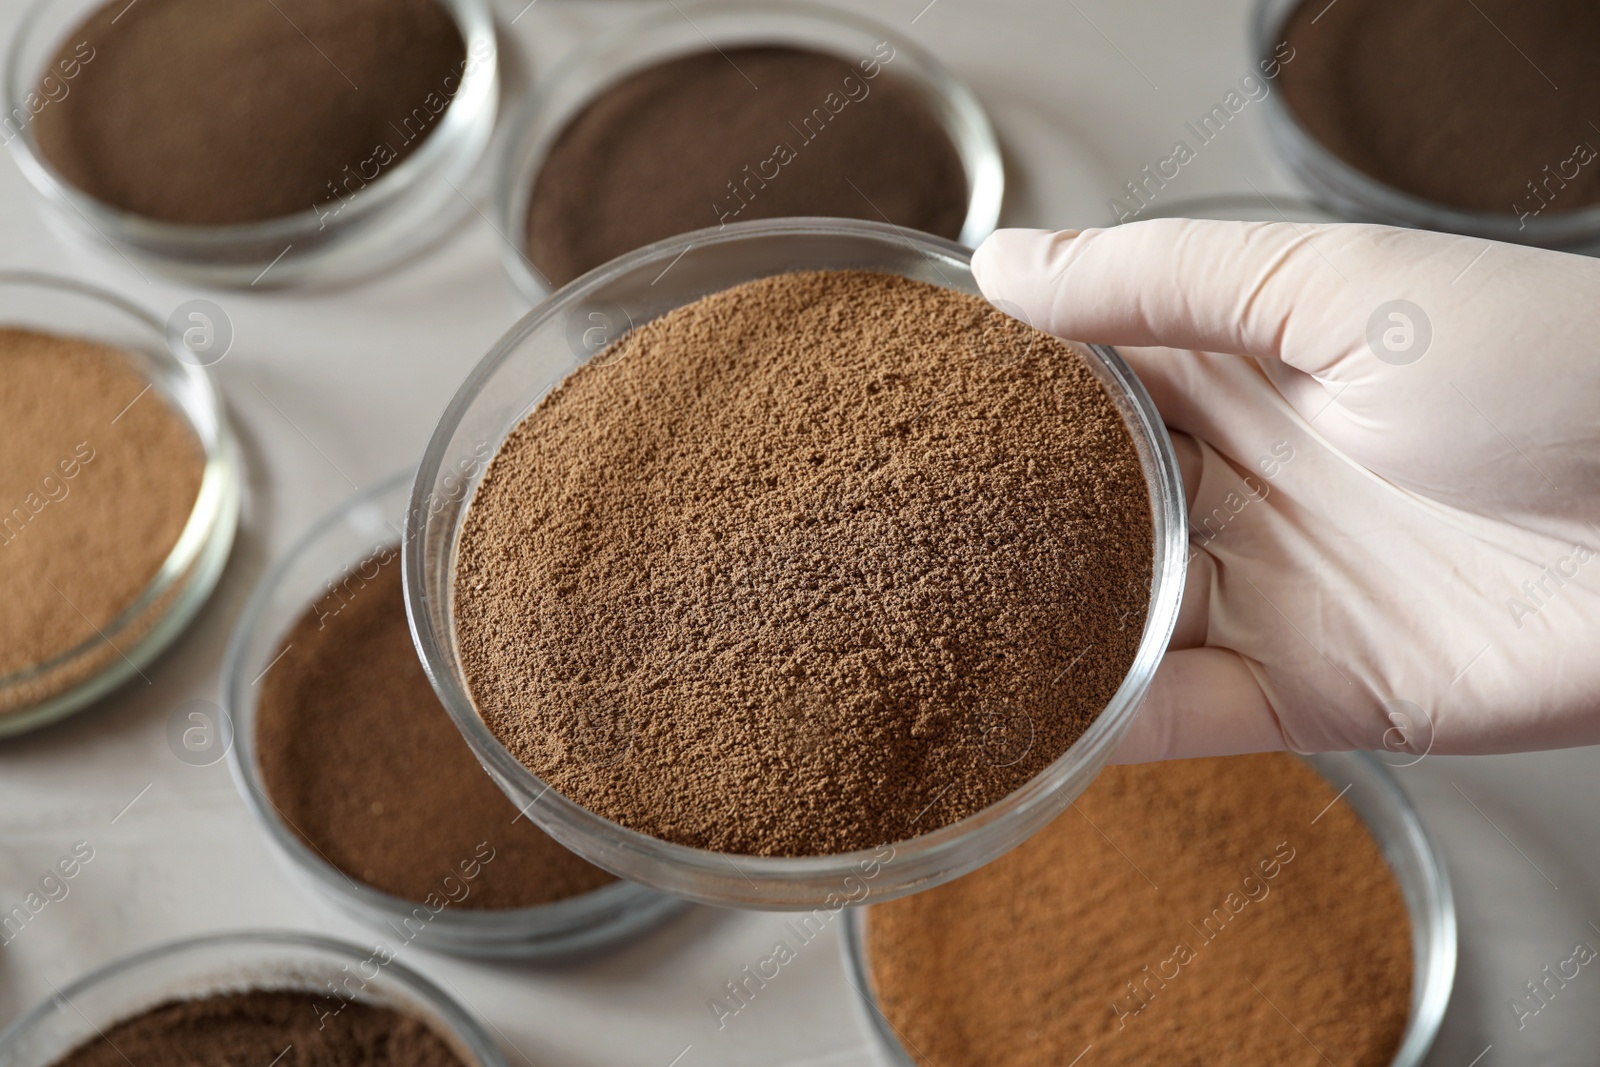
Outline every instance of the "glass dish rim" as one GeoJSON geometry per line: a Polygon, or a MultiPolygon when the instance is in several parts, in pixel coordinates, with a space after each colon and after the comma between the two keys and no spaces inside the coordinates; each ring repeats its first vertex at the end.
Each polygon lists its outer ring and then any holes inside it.
{"type": "MultiPolygon", "coordinates": [[[[250,594],[235,623],[222,660],[219,689],[233,738],[227,754],[231,777],[247,809],[275,847],[322,892],[355,906],[361,913],[389,918],[410,917],[422,904],[383,890],[347,875],[309,847],[285,825],[267,793],[254,758],[255,699],[245,700],[248,646],[261,627],[272,599],[291,568],[351,513],[376,499],[413,483],[416,468],[408,465],[345,497],[324,512],[274,559],[250,594]]],[[[643,887],[620,879],[585,893],[544,904],[513,908],[485,909],[443,908],[428,924],[480,934],[502,932],[512,937],[545,930],[557,937],[582,918],[636,901],[641,904],[654,902],[643,887]]],[[[426,946],[438,951],[451,951],[429,939],[426,946]]]]}
{"type": "MultiPolygon", "coordinates": [[[[1441,851],[1391,770],[1368,751],[1293,754],[1327,777],[1318,759],[1348,760],[1366,776],[1371,789],[1395,811],[1404,829],[1400,838],[1407,850],[1418,859],[1423,878],[1425,912],[1420,917],[1407,906],[1410,923],[1426,922],[1432,931],[1432,951],[1427,959],[1413,958],[1413,976],[1421,975],[1426,987],[1414,1006],[1388,1067],[1418,1067],[1437,1039],[1453,990],[1458,961],[1458,920],[1450,877],[1441,851]]],[[[855,994],[852,999],[882,1051],[906,1064],[915,1063],[879,1007],[868,964],[864,925],[870,904],[846,909],[840,941],[843,967],[855,994]]]]}
{"type": "MultiPolygon", "coordinates": [[[[144,614],[188,580],[190,568],[202,560],[214,537],[221,537],[230,546],[237,526],[242,463],[219,388],[205,369],[177,359],[166,339],[165,326],[149,312],[111,291],[92,283],[46,272],[22,269],[0,269],[0,289],[33,287],[58,291],[105,305],[152,332],[151,344],[140,351],[152,360],[185,376],[216,428],[214,441],[208,443],[188,408],[177,402],[168,403],[201,445],[205,465],[201,485],[182,531],[155,575],[130,604],[95,635],[46,660],[0,677],[0,689],[20,685],[67,665],[144,621],[144,614]]],[[[0,738],[41,727],[76,712],[126,680],[136,670],[129,662],[138,653],[147,664],[177,637],[175,632],[146,652],[143,638],[104,668],[33,705],[0,715],[0,738]]],[[[191,615],[206,598],[201,596],[188,611],[191,615]]],[[[63,330],[63,336],[76,336],[70,328],[63,330]]],[[[209,577],[213,587],[220,574],[209,577]]]]}
{"type": "Polygon", "coordinates": [[[968,139],[979,166],[968,177],[967,211],[957,242],[973,247],[998,226],[1004,199],[1006,172],[1004,157],[991,117],[973,90],[936,55],[876,19],[814,0],[697,0],[693,4],[673,5],[673,9],[647,12],[592,36],[538,79],[523,99],[513,108],[509,131],[494,160],[493,203],[497,226],[506,237],[500,253],[506,270],[521,293],[543,299],[555,293],[528,256],[525,239],[527,203],[543,157],[523,162],[521,158],[529,137],[546,123],[542,116],[552,94],[571,80],[604,63],[611,53],[629,44],[649,40],[652,30],[702,14],[718,17],[745,15],[779,18],[799,16],[852,30],[884,35],[914,58],[917,70],[937,87],[937,92],[976,122],[974,132],[967,139],[941,120],[946,133],[958,151],[968,139]]]}
{"type": "MultiPolygon", "coordinates": [[[[426,608],[425,560],[415,547],[421,531],[412,524],[428,517],[432,483],[440,472],[449,438],[494,372],[534,329],[568,310],[594,290],[652,260],[667,258],[687,248],[786,235],[873,238],[970,265],[971,250],[953,241],[878,222],[802,217],[741,222],[669,237],[623,255],[567,284],[524,316],[503,335],[465,378],[440,418],[419,465],[408,512],[402,559],[408,616],[424,667],[438,695],[480,760],[496,778],[530,782],[539,790],[541,816],[566,828],[611,835],[625,850],[667,862],[679,869],[724,877],[731,856],[746,881],[780,885],[792,879],[847,875],[881,858],[882,847],[820,856],[774,857],[724,853],[673,843],[621,826],[567,799],[514,758],[481,721],[461,679],[450,673],[440,643],[449,639],[435,632],[426,608]]],[[[1161,657],[1175,625],[1187,564],[1186,503],[1171,439],[1151,397],[1126,363],[1108,346],[1088,345],[1122,389],[1123,417],[1131,438],[1141,431],[1153,458],[1145,479],[1152,498],[1152,533],[1155,561],[1166,565],[1154,573],[1145,635],[1122,683],[1086,733],[1041,772],[994,804],[955,823],[892,844],[914,849],[920,863],[962,853],[968,843],[990,833],[999,821],[1015,822],[1052,798],[1077,768],[1109,752],[1139,709],[1147,683],[1161,657]]],[[[698,902],[722,904],[717,898],[681,893],[698,902]]]]}
{"type": "MultiPolygon", "coordinates": [[[[1600,239],[1600,204],[1528,219],[1526,228],[1516,228],[1516,214],[1481,211],[1452,206],[1411,193],[1373,177],[1341,159],[1313,136],[1283,99],[1280,91],[1266,97],[1269,137],[1281,159],[1298,178],[1299,169],[1278,141],[1286,137],[1296,150],[1308,158],[1318,173],[1332,175],[1342,194],[1351,197],[1351,207],[1370,217],[1362,221],[1382,221],[1540,247],[1566,248],[1600,239]]],[[[1307,0],[1256,0],[1250,18],[1248,42],[1253,58],[1267,59],[1284,24],[1307,0]]],[[[1314,206],[1348,220],[1348,213],[1329,201],[1323,190],[1313,187],[1314,206]]]]}
{"type": "MultiPolygon", "coordinates": [[[[67,180],[38,148],[34,140],[34,124],[30,121],[7,145],[28,162],[23,174],[38,193],[59,196],[87,219],[113,220],[120,232],[111,238],[120,247],[124,236],[173,242],[182,246],[182,255],[200,255],[241,245],[303,239],[320,232],[322,226],[314,208],[300,213],[244,223],[214,225],[175,223],[153,219],[102,201],[67,180]],[[49,190],[40,188],[30,172],[37,173],[50,183],[49,190]]],[[[495,50],[487,63],[462,76],[456,95],[462,95],[470,85],[490,85],[497,77],[499,43],[489,0],[439,0],[461,35],[468,59],[475,34],[486,34],[495,50]]],[[[431,133],[421,145],[390,171],[369,184],[378,195],[371,199],[373,212],[379,212],[417,186],[426,170],[451,146],[431,133]]],[[[60,0],[33,0],[18,22],[5,53],[0,88],[8,115],[20,109],[23,94],[22,69],[23,54],[47,11],[57,6],[60,0]]]]}
{"type": "MultiPolygon", "coordinates": [[[[307,949],[340,958],[353,966],[367,962],[371,953],[352,942],[288,928],[246,928],[188,936],[162,942],[116,957],[74,978],[52,996],[37,1003],[0,1032],[0,1055],[20,1037],[43,1022],[63,1001],[70,1004],[73,997],[122,978],[129,973],[153,963],[212,948],[258,946],[307,949]]],[[[392,959],[383,965],[382,972],[426,1004],[449,1026],[449,1036],[462,1043],[476,1060],[476,1067],[506,1067],[505,1058],[475,1015],[423,974],[399,960],[392,959]]]]}

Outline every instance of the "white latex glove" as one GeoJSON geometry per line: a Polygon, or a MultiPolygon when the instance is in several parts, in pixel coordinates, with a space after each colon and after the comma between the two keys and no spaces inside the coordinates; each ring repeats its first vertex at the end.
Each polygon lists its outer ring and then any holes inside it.
{"type": "Polygon", "coordinates": [[[1100,232],[999,231],[978,249],[972,267],[987,297],[1053,335],[1117,346],[1149,389],[1175,437],[1190,507],[1191,561],[1176,636],[1118,760],[1125,762],[1263,750],[1390,749],[1399,763],[1427,754],[1528,750],[1600,741],[1600,260],[1466,238],[1374,226],[1151,220],[1100,232]]]}

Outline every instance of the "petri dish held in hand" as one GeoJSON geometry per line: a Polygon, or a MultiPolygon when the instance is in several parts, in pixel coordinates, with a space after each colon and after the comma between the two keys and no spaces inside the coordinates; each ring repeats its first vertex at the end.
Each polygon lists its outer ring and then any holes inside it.
{"type": "Polygon", "coordinates": [[[588,274],[522,320],[478,366],[447,409],[417,475],[404,550],[408,604],[422,658],[441,699],[492,776],[547,832],[586,859],[632,880],[702,902],[772,908],[840,907],[924,889],[988,862],[1046,824],[1104,767],[1142,698],[1173,626],[1186,557],[1182,497],[1169,439],[1145,392],[1114,351],[1060,343],[982,302],[961,245],[877,222],[800,219],[733,224],[656,243],[588,274]],[[596,351],[576,328],[595,317],[631,330],[596,351]]]}

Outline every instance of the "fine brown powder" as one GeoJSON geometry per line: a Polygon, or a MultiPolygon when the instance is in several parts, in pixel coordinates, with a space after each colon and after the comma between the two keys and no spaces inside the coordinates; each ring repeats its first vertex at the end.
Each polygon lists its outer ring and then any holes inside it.
{"type": "Polygon", "coordinates": [[[1296,58],[1282,69],[1283,98],[1311,135],[1353,167],[1404,191],[1458,208],[1517,215],[1567,211],[1600,203],[1600,133],[1591,123],[1600,100],[1600,65],[1594,62],[1600,36],[1600,6],[1585,0],[1558,0],[1530,5],[1507,0],[1405,0],[1342,0],[1338,4],[1309,0],[1291,15],[1283,32],[1296,58]]]}
{"type": "Polygon", "coordinates": [[[461,1058],[424,1020],[381,1006],[358,1001],[341,1001],[307,992],[256,989],[245,992],[218,993],[193,999],[169,1001],[105,1029],[56,1061],[55,1067],[156,1067],[160,1065],[203,1065],[217,1067],[465,1067],[461,1058]]]}
{"type": "Polygon", "coordinates": [[[796,216],[831,216],[882,221],[955,239],[967,213],[967,185],[962,163],[950,138],[916,86],[893,72],[895,49],[887,44],[854,62],[819,53],[785,47],[745,47],[688,55],[639,71],[606,88],[559,133],[542,163],[531,194],[526,233],[530,259],[556,287],[623,253],[668,236],[729,222],[796,216]]]}
{"type": "Polygon", "coordinates": [[[462,74],[466,47],[447,10],[436,0],[141,0],[111,0],[67,36],[40,92],[50,100],[34,118],[34,134],[42,155],[69,183],[110,206],[164,222],[200,225],[241,224],[308,212],[391,171],[437,128],[462,74]]]}
{"type": "Polygon", "coordinates": [[[570,799],[632,829],[686,845],[761,856],[828,854],[907,839],[976,813],[1034,777],[1084,732],[1124,679],[1143,631],[1154,548],[1147,490],[1130,434],[1079,352],[1004,315],[979,298],[889,275],[814,271],[771,277],[713,294],[637,328],[554,390],[499,448],[463,522],[455,583],[457,634],[469,689],[488,726],[517,758],[570,799]]]}
{"type": "Polygon", "coordinates": [[[1103,1067],[1160,1063],[1382,1067],[1390,1063],[1408,1019],[1412,965],[1408,914],[1398,885],[1362,822],[1319,774],[1292,756],[1275,754],[1110,768],[1054,823],[994,864],[928,892],[873,907],[865,914],[869,969],[881,1009],[909,1051],[926,1067],[1030,1067],[1071,1062],[1092,1046],[1084,1062],[1103,1067]]]}
{"type": "Polygon", "coordinates": [[[90,641],[96,644],[70,665],[0,687],[0,714],[29,706],[77,682],[125,653],[139,634],[129,631],[106,633],[156,577],[189,521],[204,473],[204,454],[193,432],[121,350],[89,340],[0,327],[0,498],[0,678],[46,663],[90,641]]]}
{"type": "Polygon", "coordinates": [[[479,765],[432,690],[415,651],[405,613],[398,546],[382,548],[330,587],[285,636],[279,659],[263,678],[256,728],[258,760],[267,793],[282,818],[315,851],[351,877],[407,900],[447,899],[454,908],[494,909],[528,907],[572,897],[613,881],[612,876],[573,855],[522,817],[479,765]]]}

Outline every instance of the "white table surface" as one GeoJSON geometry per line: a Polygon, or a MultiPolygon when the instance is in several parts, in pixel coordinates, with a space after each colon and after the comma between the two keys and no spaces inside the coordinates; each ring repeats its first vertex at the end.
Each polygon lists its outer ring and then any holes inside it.
{"type": "MultiPolygon", "coordinates": [[[[522,311],[501,271],[497,235],[476,214],[424,258],[377,280],[338,292],[206,293],[135,274],[116,255],[66,241],[36,213],[36,204],[10,157],[0,164],[0,265],[60,272],[104,284],[163,316],[184,299],[203,294],[224,306],[237,331],[233,350],[215,369],[248,458],[248,498],[237,547],[218,591],[189,633],[139,682],[62,725],[0,745],[0,910],[10,908],[75,841],[89,840],[96,854],[71,887],[0,951],[0,1026],[88,968],[171,937],[241,927],[287,925],[367,942],[369,936],[288,879],[236,794],[225,765],[188,767],[169,752],[164,732],[172,711],[189,699],[216,699],[220,655],[243,600],[269,561],[315,518],[347,494],[418,458],[438,414],[466,372],[522,311]]],[[[1245,0],[935,0],[877,0],[859,6],[925,44],[971,84],[993,115],[1010,162],[1007,225],[1091,226],[1108,218],[1107,200],[1144,166],[1168,155],[1185,122],[1208,109],[1248,70],[1245,0]]],[[[1584,971],[1520,1032],[1509,1004],[1544,964],[1566,959],[1577,941],[1600,947],[1599,751],[1578,751],[1493,758],[1429,758],[1399,775],[1445,852],[1460,907],[1461,957],[1454,1001],[1430,1063],[1444,1067],[1592,1063],[1600,1052],[1600,973],[1584,971]]],[[[401,958],[442,981],[495,1026],[512,1066],[680,1065],[881,1063],[842,975],[835,929],[809,946],[763,995],[719,1032],[706,1001],[770,947],[784,916],[700,909],[603,958],[557,967],[483,966],[407,948],[401,958]]],[[[1295,186],[1270,154],[1258,109],[1248,108],[1162,193],[1168,200],[1234,192],[1292,193],[1295,186]]],[[[624,0],[495,0],[503,24],[518,16],[501,46],[541,72],[590,32],[652,6],[624,0]]],[[[2,0],[0,39],[8,42],[23,4],[2,0]]]]}

